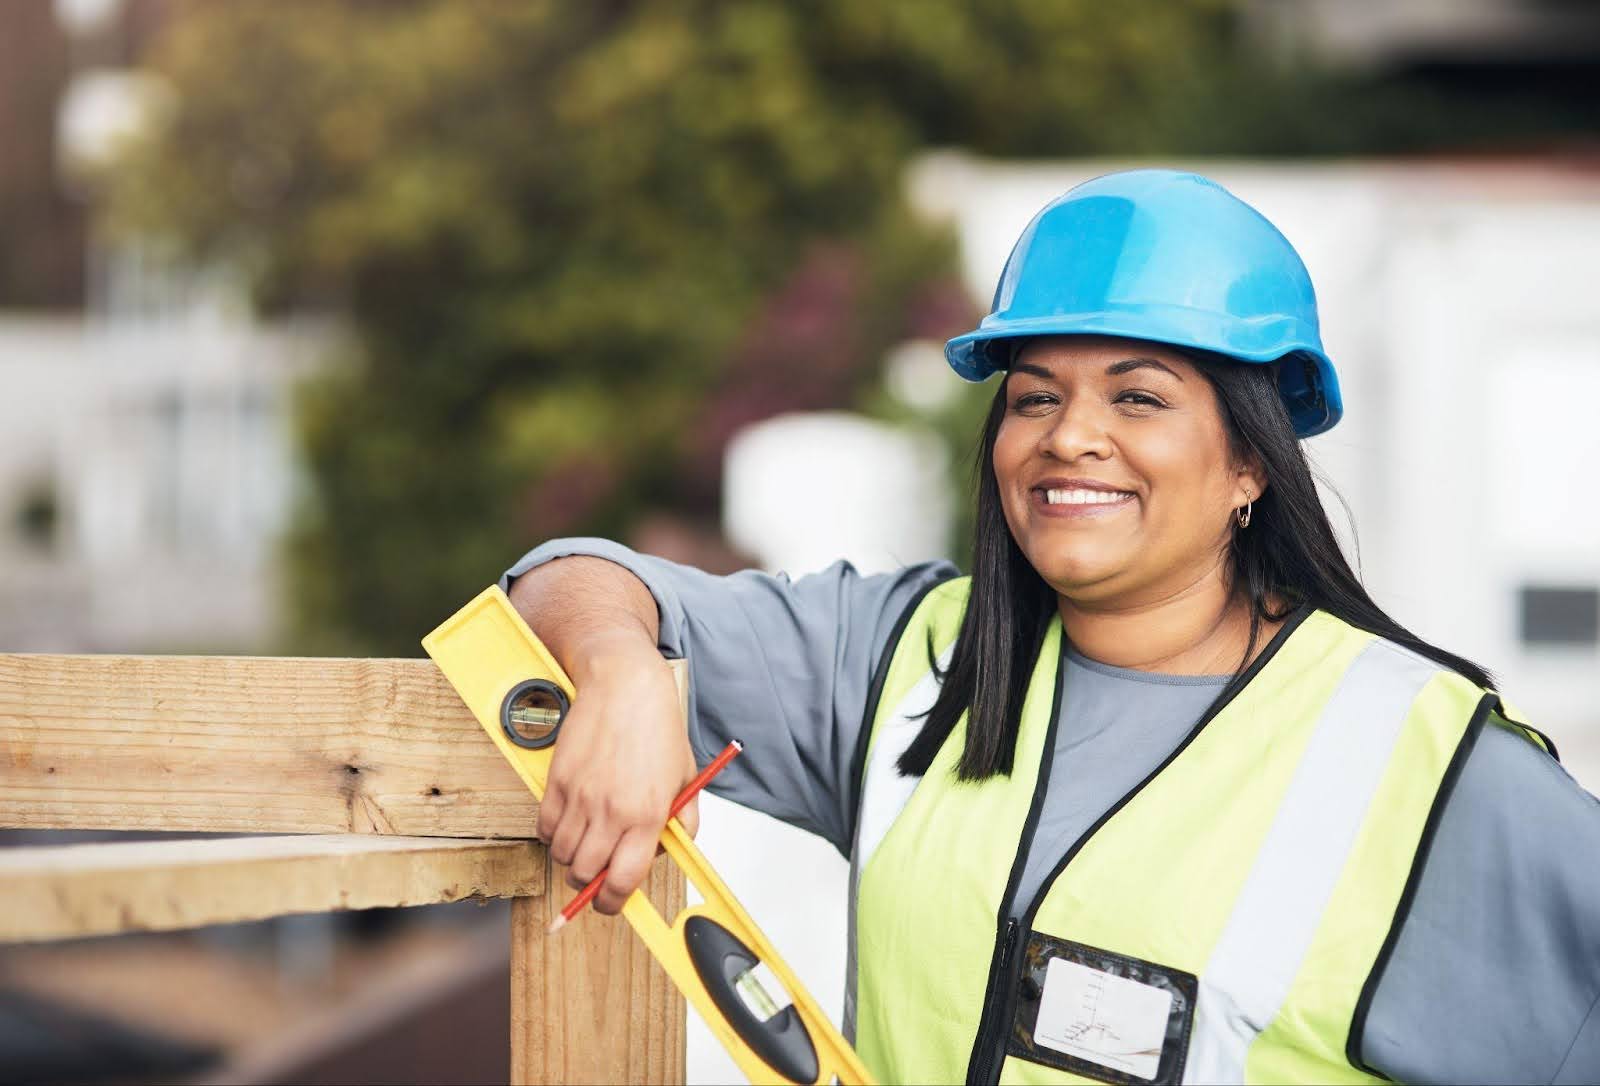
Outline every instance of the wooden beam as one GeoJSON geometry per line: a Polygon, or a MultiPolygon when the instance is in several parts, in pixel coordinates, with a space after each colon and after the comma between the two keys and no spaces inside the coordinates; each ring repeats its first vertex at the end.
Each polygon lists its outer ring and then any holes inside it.
{"type": "Polygon", "coordinates": [[[0,852],[0,941],[20,942],[138,931],[170,930],[309,912],[432,904],[468,898],[544,895],[546,884],[545,849],[532,842],[334,835],[323,836],[255,837],[12,848],[0,852]]]}
{"type": "Polygon", "coordinates": [[[312,833],[361,833],[482,838],[532,836],[537,810],[534,799],[430,660],[384,659],[0,655],[0,826],[29,828],[312,833]]]}
{"type": "MultiPolygon", "coordinates": [[[[622,917],[606,917],[588,909],[554,936],[547,936],[544,929],[574,892],[566,889],[566,869],[550,861],[547,893],[541,898],[518,898],[512,902],[511,991],[511,1084],[604,1082],[662,1084],[685,1082],[686,1002],[668,975],[622,917]]],[[[684,905],[684,877],[669,857],[658,856],[644,888],[663,917],[674,918],[684,905]]]]}

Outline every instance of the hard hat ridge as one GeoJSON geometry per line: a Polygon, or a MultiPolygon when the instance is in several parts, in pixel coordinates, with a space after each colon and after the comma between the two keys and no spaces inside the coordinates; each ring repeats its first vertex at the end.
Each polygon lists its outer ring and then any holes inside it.
{"type": "Polygon", "coordinates": [[[1269,220],[1215,181],[1196,174],[1162,169],[1139,169],[1108,174],[1080,184],[1047,205],[1030,222],[1014,246],[999,279],[990,311],[976,330],[948,341],[945,354],[952,368],[966,380],[980,381],[1007,366],[1012,339],[1038,335],[1093,334],[1133,338],[1212,352],[1250,363],[1278,363],[1280,393],[1299,437],[1307,437],[1332,427],[1342,414],[1337,377],[1321,343],[1315,295],[1308,272],[1293,247],[1269,220]]]}

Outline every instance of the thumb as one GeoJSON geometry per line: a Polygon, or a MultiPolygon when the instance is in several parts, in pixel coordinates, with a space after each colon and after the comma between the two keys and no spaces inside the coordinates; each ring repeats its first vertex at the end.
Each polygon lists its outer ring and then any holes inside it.
{"type": "Polygon", "coordinates": [[[698,796],[694,796],[682,810],[677,817],[685,830],[692,838],[696,836],[699,828],[698,796]]]}

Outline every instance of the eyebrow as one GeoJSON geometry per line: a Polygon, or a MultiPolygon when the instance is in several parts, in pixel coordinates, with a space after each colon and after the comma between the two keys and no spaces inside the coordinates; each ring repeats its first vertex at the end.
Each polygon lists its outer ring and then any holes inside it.
{"type": "Polygon", "coordinates": [[[1119,376],[1137,369],[1146,367],[1153,368],[1163,371],[1181,382],[1183,378],[1173,369],[1156,359],[1149,357],[1136,357],[1120,361],[1108,367],[1105,373],[1109,376],[1119,376]]]}
{"type": "MultiPolygon", "coordinates": [[[[1140,368],[1153,368],[1163,371],[1181,382],[1183,378],[1175,370],[1154,358],[1142,356],[1121,360],[1109,366],[1105,371],[1108,376],[1119,376],[1140,368]]],[[[1012,364],[1011,370],[1050,380],[1056,376],[1047,369],[1032,363],[1017,361],[1012,364]]]]}

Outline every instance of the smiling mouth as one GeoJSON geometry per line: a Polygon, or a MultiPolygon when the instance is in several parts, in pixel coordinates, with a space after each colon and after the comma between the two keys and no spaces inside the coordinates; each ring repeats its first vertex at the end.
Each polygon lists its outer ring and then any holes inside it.
{"type": "Polygon", "coordinates": [[[1135,492],[1104,489],[1076,488],[1036,488],[1029,493],[1029,506],[1035,516],[1049,520],[1073,521],[1092,520],[1116,516],[1133,505],[1137,498],[1135,492]]]}
{"type": "Polygon", "coordinates": [[[1047,505],[1058,506],[1113,505],[1127,501],[1134,496],[1132,492],[1089,489],[1048,489],[1034,492],[1043,494],[1047,505]]]}

